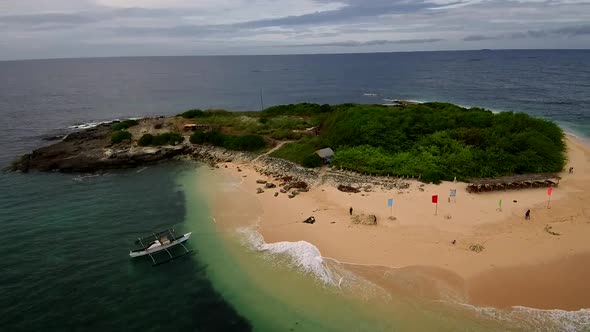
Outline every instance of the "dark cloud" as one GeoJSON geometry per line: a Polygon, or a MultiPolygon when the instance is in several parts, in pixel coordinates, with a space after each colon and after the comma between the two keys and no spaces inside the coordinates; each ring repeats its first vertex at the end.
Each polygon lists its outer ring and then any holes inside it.
{"type": "Polygon", "coordinates": [[[470,35],[463,38],[463,41],[476,41],[491,40],[495,40],[500,38],[498,36],[494,36],[476,35],[470,35]]]}
{"type": "Polygon", "coordinates": [[[339,9],[319,12],[297,16],[291,16],[269,19],[244,22],[236,25],[237,27],[246,28],[257,28],[275,26],[309,25],[328,24],[344,22],[350,22],[350,20],[371,17],[376,17],[388,14],[400,14],[415,13],[420,11],[465,3],[464,1],[458,1],[443,5],[439,5],[433,2],[426,0],[411,1],[403,0],[379,0],[375,1],[353,0],[344,1],[346,6],[339,9]]]}
{"type": "Polygon", "coordinates": [[[349,41],[335,42],[323,43],[303,44],[287,45],[284,47],[353,47],[374,46],[378,46],[396,44],[420,44],[433,43],[437,42],[444,41],[444,39],[434,38],[428,39],[417,39],[395,40],[373,40],[361,42],[355,41],[349,41]]]}
{"type": "Polygon", "coordinates": [[[545,30],[530,30],[523,32],[516,32],[507,34],[495,35],[471,35],[463,38],[463,41],[475,41],[490,40],[509,39],[546,38],[556,36],[566,36],[573,37],[586,35],[590,35],[590,25],[580,25],[578,26],[574,26],[545,30]]]}
{"type": "Polygon", "coordinates": [[[567,27],[556,29],[552,31],[553,33],[558,34],[570,36],[575,36],[590,35],[590,25],[578,25],[580,26],[575,26],[567,27]]]}

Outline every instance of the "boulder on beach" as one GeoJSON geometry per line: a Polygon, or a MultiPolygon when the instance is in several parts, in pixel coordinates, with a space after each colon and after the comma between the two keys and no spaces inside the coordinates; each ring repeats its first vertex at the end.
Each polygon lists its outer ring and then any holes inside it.
{"type": "Polygon", "coordinates": [[[302,222],[305,223],[311,224],[315,223],[315,218],[312,216],[309,217],[302,222]]]}
{"type": "Polygon", "coordinates": [[[255,183],[260,184],[265,184],[268,182],[265,180],[260,179],[255,181],[257,182],[255,183]]]}
{"type": "Polygon", "coordinates": [[[336,188],[340,191],[350,193],[357,193],[361,191],[357,188],[351,186],[341,185],[340,185],[336,188]]]}
{"type": "Polygon", "coordinates": [[[377,217],[374,215],[370,214],[370,215],[361,214],[359,215],[355,215],[351,216],[351,220],[353,224],[372,225],[377,225],[377,217]]]}
{"type": "Polygon", "coordinates": [[[259,194],[263,193],[265,191],[263,189],[259,188],[257,188],[256,193],[259,194]]]}
{"type": "Polygon", "coordinates": [[[268,182],[266,183],[265,184],[265,188],[269,189],[271,188],[275,188],[276,186],[275,184],[268,182]]]}

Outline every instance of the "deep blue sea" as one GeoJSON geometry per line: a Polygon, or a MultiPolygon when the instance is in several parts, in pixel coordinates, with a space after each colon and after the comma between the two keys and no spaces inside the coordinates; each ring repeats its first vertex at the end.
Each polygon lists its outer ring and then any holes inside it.
{"type": "MultiPolygon", "coordinates": [[[[387,103],[389,99],[441,101],[502,111],[524,112],[555,121],[574,134],[590,137],[590,51],[535,50],[531,51],[486,51],[313,55],[195,57],[149,57],[7,61],[0,63],[0,167],[4,167],[15,157],[49,142],[43,138],[67,132],[77,125],[122,118],[176,114],[191,108],[221,108],[231,110],[259,110],[264,105],[305,102],[324,103],[387,103]]],[[[187,203],[177,177],[192,166],[169,164],[146,169],[115,172],[97,177],[61,174],[0,174],[0,295],[0,329],[4,331],[159,330],[165,328],[208,331],[274,330],[263,326],[264,314],[247,314],[257,308],[239,302],[207,277],[216,264],[199,256],[158,269],[127,259],[129,246],[138,235],[170,225],[190,229],[207,218],[206,205],[191,217],[191,226],[187,226],[187,203]]],[[[284,309],[285,316],[296,315],[284,309]]]]}

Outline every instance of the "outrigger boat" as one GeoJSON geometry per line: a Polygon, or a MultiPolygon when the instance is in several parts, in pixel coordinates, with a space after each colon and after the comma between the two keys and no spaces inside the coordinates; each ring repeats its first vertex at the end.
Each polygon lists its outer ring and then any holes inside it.
{"type": "Polygon", "coordinates": [[[130,251],[129,255],[133,258],[148,255],[152,260],[154,266],[166,263],[182,256],[192,253],[194,251],[189,249],[182,243],[189,239],[192,233],[191,232],[183,234],[182,236],[178,236],[172,228],[164,231],[140,238],[135,243],[141,246],[140,248],[130,251]],[[153,255],[161,251],[165,251],[168,255],[170,257],[163,261],[157,262],[153,255]],[[176,246],[179,245],[186,251],[178,255],[174,256],[168,249],[176,246]]]}

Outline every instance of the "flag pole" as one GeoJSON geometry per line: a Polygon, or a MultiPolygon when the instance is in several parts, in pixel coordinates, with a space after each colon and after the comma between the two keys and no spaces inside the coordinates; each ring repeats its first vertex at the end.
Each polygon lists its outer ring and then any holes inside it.
{"type": "Polygon", "coordinates": [[[435,207],[435,217],[437,214],[438,202],[437,204],[436,202],[435,207]]]}

